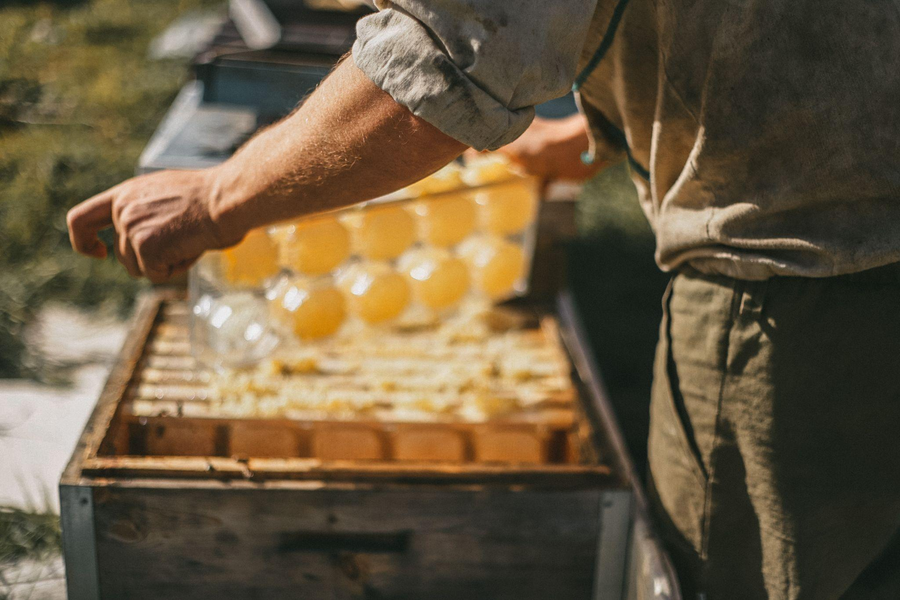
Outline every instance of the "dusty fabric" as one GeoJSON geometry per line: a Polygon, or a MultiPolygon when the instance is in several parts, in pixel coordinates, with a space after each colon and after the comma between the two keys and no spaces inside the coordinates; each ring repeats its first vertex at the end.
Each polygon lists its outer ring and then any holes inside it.
{"type": "Polygon", "coordinates": [[[383,10],[359,21],[353,55],[356,65],[375,83],[412,112],[452,137],[479,150],[494,149],[512,141],[526,129],[533,119],[535,105],[561,96],[569,91],[596,0],[494,2],[490,0],[397,0],[377,3],[383,10]]]}
{"type": "Polygon", "coordinates": [[[649,451],[651,494],[662,530],[690,600],[702,591],[708,599],[900,599],[900,310],[900,267],[891,267],[851,276],[822,279],[777,277],[764,281],[742,281],[719,276],[680,273],[674,280],[665,307],[653,389],[649,451]]]}

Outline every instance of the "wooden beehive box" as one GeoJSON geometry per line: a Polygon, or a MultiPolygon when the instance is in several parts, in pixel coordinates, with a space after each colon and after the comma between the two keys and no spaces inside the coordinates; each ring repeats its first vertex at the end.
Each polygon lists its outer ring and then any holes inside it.
{"type": "MultiPolygon", "coordinates": [[[[202,374],[187,353],[185,306],[178,293],[155,293],[141,302],[132,332],[60,484],[65,552],[70,599],[103,598],[549,598],[616,598],[624,585],[632,490],[625,459],[609,437],[609,424],[600,416],[606,405],[589,373],[572,368],[578,400],[567,409],[549,407],[548,418],[533,414],[526,419],[481,423],[397,423],[214,418],[203,414],[202,374]],[[147,402],[162,407],[157,416],[147,416],[147,402]],[[135,415],[135,402],[144,402],[144,416],[135,415]],[[194,400],[183,389],[195,385],[194,400]]],[[[567,349],[575,367],[587,360],[570,337],[567,349]]]]}

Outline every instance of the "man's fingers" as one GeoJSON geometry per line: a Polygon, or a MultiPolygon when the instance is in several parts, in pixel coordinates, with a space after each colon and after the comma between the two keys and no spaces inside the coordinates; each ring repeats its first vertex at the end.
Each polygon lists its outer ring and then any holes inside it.
{"type": "Polygon", "coordinates": [[[160,284],[164,283],[169,280],[171,276],[169,268],[165,271],[155,271],[145,272],[146,277],[151,283],[156,284],[160,284]]]}
{"type": "Polygon", "coordinates": [[[77,252],[97,258],[105,258],[107,254],[106,248],[99,238],[98,233],[103,229],[113,225],[112,208],[112,194],[104,192],[77,205],[67,213],[67,223],[71,244],[77,252]]]}
{"type": "Polygon", "coordinates": [[[130,246],[135,250],[134,254],[138,270],[154,284],[162,283],[169,278],[171,270],[164,265],[155,264],[146,260],[144,254],[145,249],[138,244],[130,246]]]}
{"type": "Polygon", "coordinates": [[[177,264],[164,267],[159,267],[152,269],[148,268],[145,263],[141,261],[141,255],[137,254],[138,262],[145,276],[154,284],[161,284],[167,282],[172,278],[187,272],[194,263],[199,259],[201,255],[185,260],[181,261],[177,264]]]}
{"type": "Polygon", "coordinates": [[[119,237],[117,234],[114,244],[117,259],[126,269],[132,277],[139,278],[142,274],[137,262],[134,252],[127,238],[128,237],[119,237]]]}
{"type": "Polygon", "coordinates": [[[176,265],[171,267],[169,276],[172,277],[183,273],[189,270],[192,265],[198,261],[202,255],[198,255],[190,259],[182,261],[176,265]]]}
{"type": "Polygon", "coordinates": [[[139,266],[140,266],[143,273],[152,283],[157,284],[165,283],[171,276],[172,271],[171,267],[162,267],[150,268],[140,261],[140,255],[138,255],[139,266]]]}

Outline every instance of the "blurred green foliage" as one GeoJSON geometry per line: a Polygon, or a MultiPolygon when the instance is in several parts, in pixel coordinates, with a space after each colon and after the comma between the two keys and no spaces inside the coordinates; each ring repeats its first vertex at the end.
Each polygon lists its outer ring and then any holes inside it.
{"type": "Polygon", "coordinates": [[[61,548],[61,537],[59,517],[51,512],[33,512],[10,508],[0,508],[0,565],[28,558],[39,559],[48,555],[59,552],[61,548]]]}
{"type": "Polygon", "coordinates": [[[179,15],[200,6],[221,4],[205,0],[155,0],[147,3],[123,0],[94,0],[85,2],[0,4],[0,377],[42,376],[40,365],[27,355],[21,331],[44,302],[62,300],[86,306],[108,303],[126,311],[138,287],[112,259],[96,261],[77,256],[70,250],[64,216],[70,207],[132,175],[137,158],[189,71],[184,61],[148,59],[148,43],[179,15]]]}

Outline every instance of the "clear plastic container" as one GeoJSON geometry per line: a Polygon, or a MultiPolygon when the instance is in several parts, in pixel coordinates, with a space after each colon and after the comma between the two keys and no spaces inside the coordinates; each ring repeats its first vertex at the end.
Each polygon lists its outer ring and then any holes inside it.
{"type": "Polygon", "coordinates": [[[189,276],[190,322],[190,336],[193,355],[202,363],[215,368],[233,368],[253,365],[268,356],[281,341],[282,337],[272,322],[268,301],[265,296],[266,281],[268,277],[258,277],[249,271],[243,271],[235,267],[234,258],[225,251],[206,254],[192,269],[189,276]]]}
{"type": "Polygon", "coordinates": [[[309,343],[360,327],[397,327],[424,326],[452,315],[462,303],[475,299],[496,303],[526,293],[536,233],[539,192],[536,180],[517,175],[503,158],[496,155],[483,155],[462,165],[455,162],[427,178],[399,192],[336,212],[302,219],[251,232],[239,245],[226,250],[207,253],[190,272],[191,334],[194,356],[212,367],[239,367],[254,364],[269,355],[279,343],[309,343]]]}

